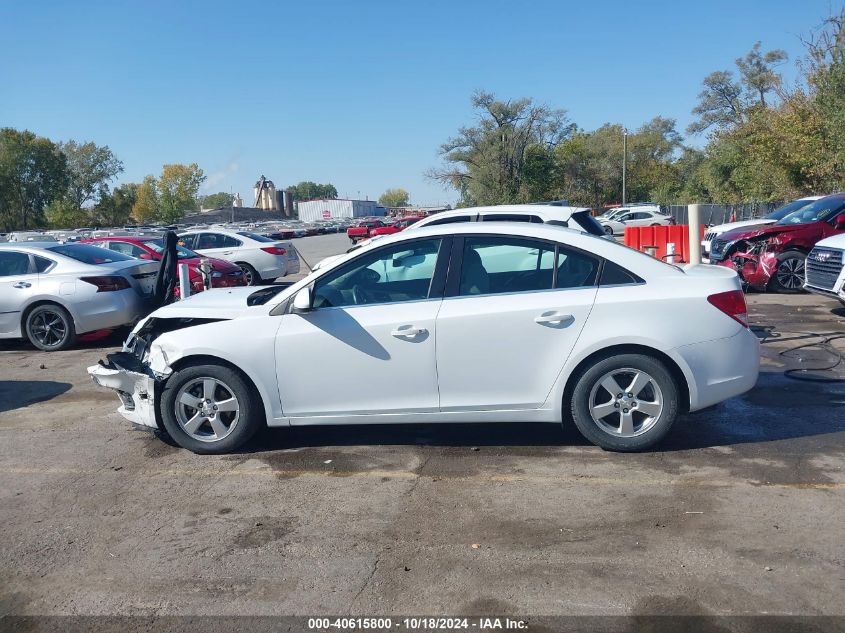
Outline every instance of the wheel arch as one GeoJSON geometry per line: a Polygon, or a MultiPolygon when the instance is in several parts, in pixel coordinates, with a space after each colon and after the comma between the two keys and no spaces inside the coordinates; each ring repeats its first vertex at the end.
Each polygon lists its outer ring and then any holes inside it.
{"type": "MultiPolygon", "coordinates": [[[[675,381],[681,394],[680,403],[680,412],[685,413],[689,411],[691,405],[689,384],[686,375],[677,362],[669,355],[655,348],[640,344],[617,344],[594,351],[581,360],[572,370],[567,378],[563,392],[562,405],[562,414],[569,410],[573,391],[576,383],[582,372],[600,360],[610,357],[623,354],[641,354],[653,357],[665,365],[675,381]]],[[[564,414],[561,419],[566,419],[564,414]]]]}
{"type": "MultiPolygon", "coordinates": [[[[248,373],[235,364],[221,357],[205,354],[196,354],[181,357],[170,364],[170,368],[175,372],[188,367],[202,365],[218,365],[226,367],[238,373],[244,380],[258,398],[265,416],[265,425],[272,418],[272,414],[268,407],[267,397],[248,373]]],[[[161,421],[160,406],[161,395],[166,381],[157,384],[155,391],[155,403],[156,421],[160,428],[164,428],[161,421]]]]}
{"type": "Polygon", "coordinates": [[[65,304],[53,298],[37,298],[30,303],[24,306],[21,312],[20,326],[22,335],[26,338],[26,321],[30,313],[35,309],[44,305],[54,305],[60,307],[68,313],[73,321],[74,330],[77,328],[77,320],[73,310],[72,310],[65,304]]]}

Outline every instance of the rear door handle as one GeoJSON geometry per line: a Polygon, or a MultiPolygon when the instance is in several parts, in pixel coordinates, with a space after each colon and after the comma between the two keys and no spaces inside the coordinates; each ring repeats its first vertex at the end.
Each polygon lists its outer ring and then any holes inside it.
{"type": "Polygon", "coordinates": [[[391,335],[398,338],[415,337],[428,331],[424,328],[420,328],[410,325],[402,325],[391,331],[391,335]]]}
{"type": "Polygon", "coordinates": [[[568,325],[575,321],[572,314],[562,314],[556,311],[548,311],[550,312],[545,312],[535,317],[534,321],[539,324],[554,323],[565,323],[568,325]]]}
{"type": "Polygon", "coordinates": [[[24,281],[20,281],[13,284],[13,287],[19,289],[30,288],[32,284],[28,282],[24,281]]]}

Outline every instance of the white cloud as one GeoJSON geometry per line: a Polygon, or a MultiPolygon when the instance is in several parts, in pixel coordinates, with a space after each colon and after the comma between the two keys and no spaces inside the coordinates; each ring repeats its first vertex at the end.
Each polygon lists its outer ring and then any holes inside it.
{"type": "Polygon", "coordinates": [[[201,188],[201,193],[213,193],[217,191],[222,183],[226,181],[230,177],[239,171],[240,166],[237,160],[231,160],[225,168],[212,172],[208,175],[201,188]]]}

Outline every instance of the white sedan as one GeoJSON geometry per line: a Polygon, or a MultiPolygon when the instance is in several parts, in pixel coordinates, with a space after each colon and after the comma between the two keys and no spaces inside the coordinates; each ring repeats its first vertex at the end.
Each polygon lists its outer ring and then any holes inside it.
{"type": "Polygon", "coordinates": [[[123,351],[88,369],[96,383],[119,391],[122,415],[135,423],[165,430],[179,445],[201,454],[235,451],[263,426],[449,422],[573,422],[586,438],[607,450],[640,451],[662,440],[680,414],[710,406],[751,389],[757,380],[760,345],[747,326],[746,306],[737,275],[727,267],[697,266],[682,270],[603,238],[554,226],[523,223],[462,223],[405,231],[374,242],[327,265],[290,287],[213,289],[155,311],[134,329],[123,351]]]}
{"type": "Polygon", "coordinates": [[[640,210],[632,210],[612,219],[607,219],[597,218],[607,235],[617,235],[624,234],[625,227],[636,227],[649,226],[670,225],[675,223],[671,216],[656,211],[640,210]]]}
{"type": "Polygon", "coordinates": [[[299,272],[300,264],[297,252],[289,241],[278,241],[252,232],[217,229],[204,229],[184,232],[179,234],[180,244],[189,249],[206,256],[226,260],[239,266],[243,272],[247,285],[259,285],[264,281],[271,282],[277,278],[299,272]]]}

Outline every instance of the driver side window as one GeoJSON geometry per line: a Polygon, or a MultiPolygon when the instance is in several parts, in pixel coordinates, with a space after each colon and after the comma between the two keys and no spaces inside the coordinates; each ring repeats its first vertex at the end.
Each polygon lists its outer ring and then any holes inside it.
{"type": "Polygon", "coordinates": [[[314,288],[314,308],[338,307],[420,300],[428,297],[438,255],[441,238],[404,242],[360,256],[317,281],[314,288]]]}

